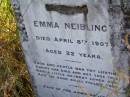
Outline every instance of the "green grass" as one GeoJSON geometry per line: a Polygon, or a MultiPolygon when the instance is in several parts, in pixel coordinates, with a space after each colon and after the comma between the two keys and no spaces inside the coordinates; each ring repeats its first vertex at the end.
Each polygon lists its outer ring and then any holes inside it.
{"type": "Polygon", "coordinates": [[[24,59],[20,44],[19,39],[18,30],[17,32],[16,24],[12,10],[10,4],[9,0],[1,0],[0,3],[0,97],[34,97],[34,95],[31,84],[29,78],[29,77],[24,60],[24,59]]]}

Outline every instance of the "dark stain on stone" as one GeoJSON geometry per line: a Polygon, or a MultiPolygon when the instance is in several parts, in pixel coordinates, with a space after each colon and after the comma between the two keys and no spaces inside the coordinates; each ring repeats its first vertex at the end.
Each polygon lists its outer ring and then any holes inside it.
{"type": "Polygon", "coordinates": [[[130,46],[130,35],[128,35],[128,42],[130,46]]]}
{"type": "Polygon", "coordinates": [[[126,29],[130,29],[130,16],[126,15],[124,15],[124,23],[125,21],[124,28],[126,29]]]}
{"type": "Polygon", "coordinates": [[[129,7],[130,3],[130,0],[121,0],[121,8],[124,14],[130,15],[130,5],[129,7]]]}
{"type": "Polygon", "coordinates": [[[128,58],[128,63],[130,66],[130,55],[128,58]]]}
{"type": "Polygon", "coordinates": [[[54,11],[58,12],[62,14],[69,15],[73,15],[81,13],[83,13],[87,14],[88,13],[88,9],[87,5],[77,6],[73,6],[61,5],[47,4],[45,6],[47,11],[54,11]]]}

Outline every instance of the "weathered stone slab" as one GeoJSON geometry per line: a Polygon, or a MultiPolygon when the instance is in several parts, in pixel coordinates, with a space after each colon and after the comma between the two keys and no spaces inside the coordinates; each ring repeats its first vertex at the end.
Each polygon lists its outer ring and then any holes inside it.
{"type": "Polygon", "coordinates": [[[34,89],[38,97],[128,97],[126,91],[128,91],[130,79],[129,77],[130,73],[130,21],[129,23],[130,17],[130,5],[128,1],[112,0],[12,0],[12,4],[16,17],[18,26],[20,33],[21,42],[25,56],[26,61],[34,89]]]}

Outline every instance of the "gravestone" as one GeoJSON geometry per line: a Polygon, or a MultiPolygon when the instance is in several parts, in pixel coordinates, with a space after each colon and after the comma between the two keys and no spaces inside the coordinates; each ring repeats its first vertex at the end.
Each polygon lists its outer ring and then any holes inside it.
{"type": "Polygon", "coordinates": [[[16,16],[17,24],[20,34],[21,43],[24,53],[27,66],[30,76],[34,90],[38,97],[126,97],[128,96],[126,92],[128,90],[129,86],[130,79],[129,78],[130,72],[129,68],[130,64],[130,21],[129,23],[130,18],[129,14],[130,12],[129,8],[130,4],[127,0],[67,0],[11,0],[14,11],[16,16]]]}

